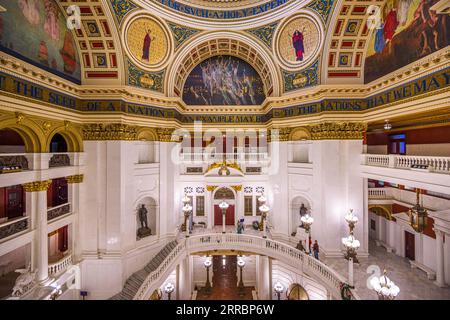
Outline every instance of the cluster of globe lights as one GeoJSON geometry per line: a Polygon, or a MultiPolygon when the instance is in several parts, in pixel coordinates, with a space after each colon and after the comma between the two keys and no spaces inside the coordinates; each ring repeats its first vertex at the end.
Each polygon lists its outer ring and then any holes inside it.
{"type": "Polygon", "coordinates": [[[352,235],[354,234],[350,234],[348,237],[342,238],[342,242],[343,244],[347,249],[354,250],[356,251],[360,246],[360,242],[352,235]]]}
{"type": "Polygon", "coordinates": [[[313,224],[314,220],[308,213],[303,216],[302,215],[301,219],[300,219],[304,226],[307,231],[309,230],[311,225],[313,224]]]}
{"type": "Polygon", "coordinates": [[[386,276],[386,269],[381,277],[375,277],[371,279],[370,283],[373,288],[377,293],[380,300],[393,300],[396,298],[400,291],[399,287],[386,276]]]}
{"type": "Polygon", "coordinates": [[[227,202],[223,201],[219,204],[219,208],[223,210],[224,210],[228,209],[229,205],[227,202]]]}
{"type": "Polygon", "coordinates": [[[354,227],[358,221],[358,217],[353,213],[353,209],[350,209],[348,213],[344,217],[349,226],[352,231],[354,227]]]}

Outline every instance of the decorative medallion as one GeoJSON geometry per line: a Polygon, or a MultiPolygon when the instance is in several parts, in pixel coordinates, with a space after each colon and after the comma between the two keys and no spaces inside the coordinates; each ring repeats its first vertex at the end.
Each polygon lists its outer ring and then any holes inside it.
{"type": "Polygon", "coordinates": [[[143,70],[139,68],[129,61],[128,60],[127,66],[128,64],[128,84],[132,86],[151,90],[161,92],[163,92],[163,87],[165,72],[164,70],[160,72],[148,72],[143,70]]]}
{"type": "Polygon", "coordinates": [[[188,194],[192,194],[193,192],[193,188],[191,187],[185,187],[184,189],[184,193],[188,194]]]}
{"type": "Polygon", "coordinates": [[[311,14],[302,13],[292,17],[285,21],[278,31],[275,38],[276,40],[275,47],[276,55],[280,62],[286,69],[291,71],[298,70],[314,61],[319,54],[323,39],[323,30],[321,24],[316,17],[311,14]]]}
{"type": "Polygon", "coordinates": [[[305,70],[298,72],[291,72],[283,70],[282,75],[283,73],[284,85],[284,91],[287,92],[308,87],[313,86],[319,84],[319,72],[318,68],[319,64],[319,60],[315,61],[310,67],[305,70]]]}
{"type": "Polygon", "coordinates": [[[163,68],[165,63],[167,62],[171,52],[171,42],[168,31],[162,22],[151,16],[147,15],[139,15],[129,20],[124,29],[122,35],[124,39],[125,47],[129,57],[135,62],[135,64],[146,70],[159,70],[163,68]]]}
{"type": "Polygon", "coordinates": [[[264,187],[260,186],[256,187],[256,193],[261,194],[263,194],[265,190],[264,187]]]}
{"type": "Polygon", "coordinates": [[[199,194],[203,194],[205,192],[205,188],[203,187],[196,187],[196,193],[199,194]]]}
{"type": "Polygon", "coordinates": [[[175,50],[179,48],[180,45],[197,33],[201,31],[199,30],[190,28],[172,23],[168,23],[169,26],[172,32],[175,42],[175,50]]]}
{"type": "Polygon", "coordinates": [[[244,189],[244,193],[249,194],[251,194],[253,192],[253,188],[249,186],[246,186],[244,189]]]}

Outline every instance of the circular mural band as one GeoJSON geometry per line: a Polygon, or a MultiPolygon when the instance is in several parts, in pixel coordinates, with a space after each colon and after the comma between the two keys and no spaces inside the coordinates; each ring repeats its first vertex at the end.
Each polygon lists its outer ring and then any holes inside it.
{"type": "Polygon", "coordinates": [[[207,59],[202,62],[193,69],[187,78],[183,90],[183,101],[188,105],[260,105],[265,99],[264,87],[261,78],[255,69],[248,63],[241,59],[231,56],[215,56],[207,59]]]}
{"type": "Polygon", "coordinates": [[[294,17],[285,22],[281,27],[276,38],[277,42],[275,48],[276,49],[278,58],[284,66],[290,69],[297,69],[308,64],[310,62],[318,55],[322,40],[322,36],[320,26],[317,21],[308,15],[303,14],[294,17]]]}
{"type": "Polygon", "coordinates": [[[132,20],[125,29],[125,39],[127,48],[134,61],[144,67],[157,68],[167,61],[169,49],[169,41],[167,33],[159,21],[149,16],[141,16],[132,20]]]}

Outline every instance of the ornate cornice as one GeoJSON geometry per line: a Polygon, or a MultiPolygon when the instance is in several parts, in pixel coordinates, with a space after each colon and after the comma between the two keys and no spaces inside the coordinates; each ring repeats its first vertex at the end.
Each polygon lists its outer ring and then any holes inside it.
{"type": "Polygon", "coordinates": [[[65,177],[65,178],[69,184],[76,183],[82,183],[84,179],[84,175],[82,174],[77,174],[79,175],[74,175],[65,177]]]}
{"type": "Polygon", "coordinates": [[[47,180],[43,181],[38,181],[26,183],[22,185],[25,191],[28,192],[32,192],[47,191],[52,182],[52,180],[47,180]]]}
{"type": "Polygon", "coordinates": [[[83,135],[83,139],[86,140],[137,140],[137,127],[124,124],[101,124],[97,123],[95,124],[88,124],[84,125],[82,129],[83,135]]]}
{"type": "Polygon", "coordinates": [[[175,130],[174,128],[157,128],[156,130],[158,137],[158,141],[163,142],[179,142],[177,141],[173,141],[172,139],[172,135],[175,130]]]}
{"type": "Polygon", "coordinates": [[[311,133],[311,140],[359,140],[363,139],[364,134],[367,129],[367,123],[359,122],[325,122],[309,126],[309,130],[311,133]]]}

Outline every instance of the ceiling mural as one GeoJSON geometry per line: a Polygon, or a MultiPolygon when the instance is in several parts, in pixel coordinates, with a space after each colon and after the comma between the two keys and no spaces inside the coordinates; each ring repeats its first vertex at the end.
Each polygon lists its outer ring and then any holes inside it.
{"type": "Polygon", "coordinates": [[[110,0],[110,2],[119,25],[121,24],[125,16],[130,12],[136,9],[138,9],[138,6],[133,3],[132,1],[126,0],[110,0]]]}
{"type": "Polygon", "coordinates": [[[81,70],[79,58],[79,53],[73,37],[72,31],[67,29],[66,20],[60,9],[54,0],[0,0],[0,5],[6,9],[6,12],[0,14],[0,50],[70,81],[77,83],[81,83],[81,70]]]}
{"type": "Polygon", "coordinates": [[[168,58],[170,45],[168,36],[160,22],[149,16],[141,16],[132,20],[126,27],[125,35],[126,47],[134,61],[143,66],[156,68],[162,65],[168,58]]]}
{"type": "Polygon", "coordinates": [[[390,0],[385,3],[380,12],[381,20],[373,32],[368,44],[367,53],[365,61],[364,78],[366,83],[370,82],[440,49],[445,47],[450,44],[450,34],[449,30],[450,20],[448,14],[438,14],[430,8],[439,0],[390,0]]]}
{"type": "Polygon", "coordinates": [[[185,81],[183,92],[183,101],[189,105],[260,105],[265,99],[264,87],[261,78],[255,69],[248,63],[241,59],[231,56],[214,56],[202,62],[193,69],[185,81]]]}
{"type": "Polygon", "coordinates": [[[320,78],[318,68],[319,70],[319,60],[317,59],[313,64],[306,69],[298,72],[291,72],[283,70],[283,75],[284,91],[288,92],[313,86],[318,85],[320,78]]]}
{"type": "Polygon", "coordinates": [[[327,24],[332,13],[334,6],[337,1],[333,0],[313,0],[305,7],[314,10],[315,12],[319,14],[325,24],[327,24]]]}
{"type": "Polygon", "coordinates": [[[128,59],[127,66],[128,84],[132,86],[155,91],[159,92],[163,92],[164,88],[163,87],[165,71],[157,72],[148,72],[141,69],[136,66],[130,61],[128,59]]]}
{"type": "Polygon", "coordinates": [[[303,66],[307,65],[310,61],[315,59],[319,53],[323,38],[320,24],[307,14],[301,14],[286,21],[277,34],[276,49],[277,54],[284,67],[291,69],[298,69],[303,66]]]}
{"type": "Polygon", "coordinates": [[[246,31],[254,35],[270,48],[272,48],[272,43],[274,36],[274,34],[278,25],[278,22],[276,22],[257,28],[251,29],[246,31]]]}
{"type": "Polygon", "coordinates": [[[179,48],[182,44],[194,35],[200,32],[200,30],[190,28],[169,22],[168,24],[172,32],[175,42],[175,50],[179,48]]]}

